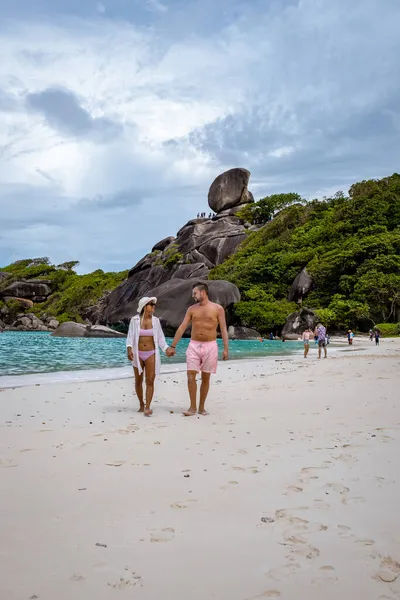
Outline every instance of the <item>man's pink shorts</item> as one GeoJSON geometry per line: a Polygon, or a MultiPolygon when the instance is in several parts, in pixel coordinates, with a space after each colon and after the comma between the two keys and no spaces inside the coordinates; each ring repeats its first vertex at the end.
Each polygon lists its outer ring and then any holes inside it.
{"type": "Polygon", "coordinates": [[[187,364],[187,371],[201,371],[207,373],[216,373],[217,369],[218,355],[218,346],[216,341],[203,342],[191,340],[186,352],[187,364]]]}

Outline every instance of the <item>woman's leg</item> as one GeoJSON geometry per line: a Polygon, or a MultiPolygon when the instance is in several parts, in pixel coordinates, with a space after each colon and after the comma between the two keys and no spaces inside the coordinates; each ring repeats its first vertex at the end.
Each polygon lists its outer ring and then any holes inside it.
{"type": "Polygon", "coordinates": [[[145,363],[145,370],[146,392],[145,415],[148,416],[152,415],[151,404],[154,393],[155,372],[156,360],[156,354],[154,354],[148,358],[145,363]]]}
{"type": "MultiPolygon", "coordinates": [[[[135,390],[139,400],[140,405],[139,412],[144,412],[145,406],[144,407],[143,394],[143,370],[141,374],[140,375],[137,367],[134,367],[135,385],[135,390]]],[[[143,364],[142,367],[143,369],[143,364]]]]}

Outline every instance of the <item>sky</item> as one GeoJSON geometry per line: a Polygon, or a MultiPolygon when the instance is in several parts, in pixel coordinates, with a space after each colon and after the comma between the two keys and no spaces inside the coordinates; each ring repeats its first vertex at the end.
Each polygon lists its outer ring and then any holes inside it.
{"type": "Polygon", "coordinates": [[[207,192],[215,176],[232,167],[246,167],[251,173],[249,188],[257,199],[276,192],[297,192],[307,198],[324,197],[363,179],[379,178],[400,170],[400,0],[153,0],[0,0],[0,267],[19,259],[46,256],[55,264],[70,260],[80,260],[79,272],[124,270],[131,267],[161,239],[174,234],[188,220],[207,209],[207,192]]]}

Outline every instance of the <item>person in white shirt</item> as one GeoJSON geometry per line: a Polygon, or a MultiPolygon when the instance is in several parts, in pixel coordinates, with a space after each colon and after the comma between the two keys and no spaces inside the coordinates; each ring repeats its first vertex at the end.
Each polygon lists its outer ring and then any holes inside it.
{"type": "Polygon", "coordinates": [[[169,347],[166,341],[160,321],[154,314],[157,301],[157,297],[144,297],[139,300],[137,311],[139,314],[131,318],[126,343],[128,359],[132,362],[135,378],[135,389],[140,403],[139,412],[143,412],[148,417],[152,415],[151,403],[153,398],[155,377],[160,374],[161,362],[159,348],[165,353],[169,347]],[[143,379],[145,375],[146,384],[145,401],[143,395],[143,379]]]}

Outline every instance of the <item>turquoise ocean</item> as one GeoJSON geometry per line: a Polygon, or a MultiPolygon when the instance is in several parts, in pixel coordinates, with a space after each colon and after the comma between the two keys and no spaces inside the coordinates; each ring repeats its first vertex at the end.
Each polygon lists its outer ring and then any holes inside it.
{"type": "MultiPolygon", "coordinates": [[[[131,366],[126,356],[125,338],[97,338],[93,339],[85,338],[64,338],[52,337],[48,332],[16,332],[6,331],[0,334],[0,388],[2,384],[2,376],[17,377],[21,375],[92,370],[125,368],[131,366]]],[[[248,340],[243,341],[233,340],[229,342],[230,352],[230,360],[263,357],[273,357],[296,354],[300,352],[302,348],[301,342],[292,342],[248,340]]],[[[161,354],[163,366],[167,367],[172,365],[176,367],[185,362],[185,353],[189,340],[184,338],[178,345],[176,356],[170,359],[161,354]]],[[[222,353],[222,340],[217,341],[222,353]]],[[[167,343],[172,340],[167,339],[167,343]]]]}

